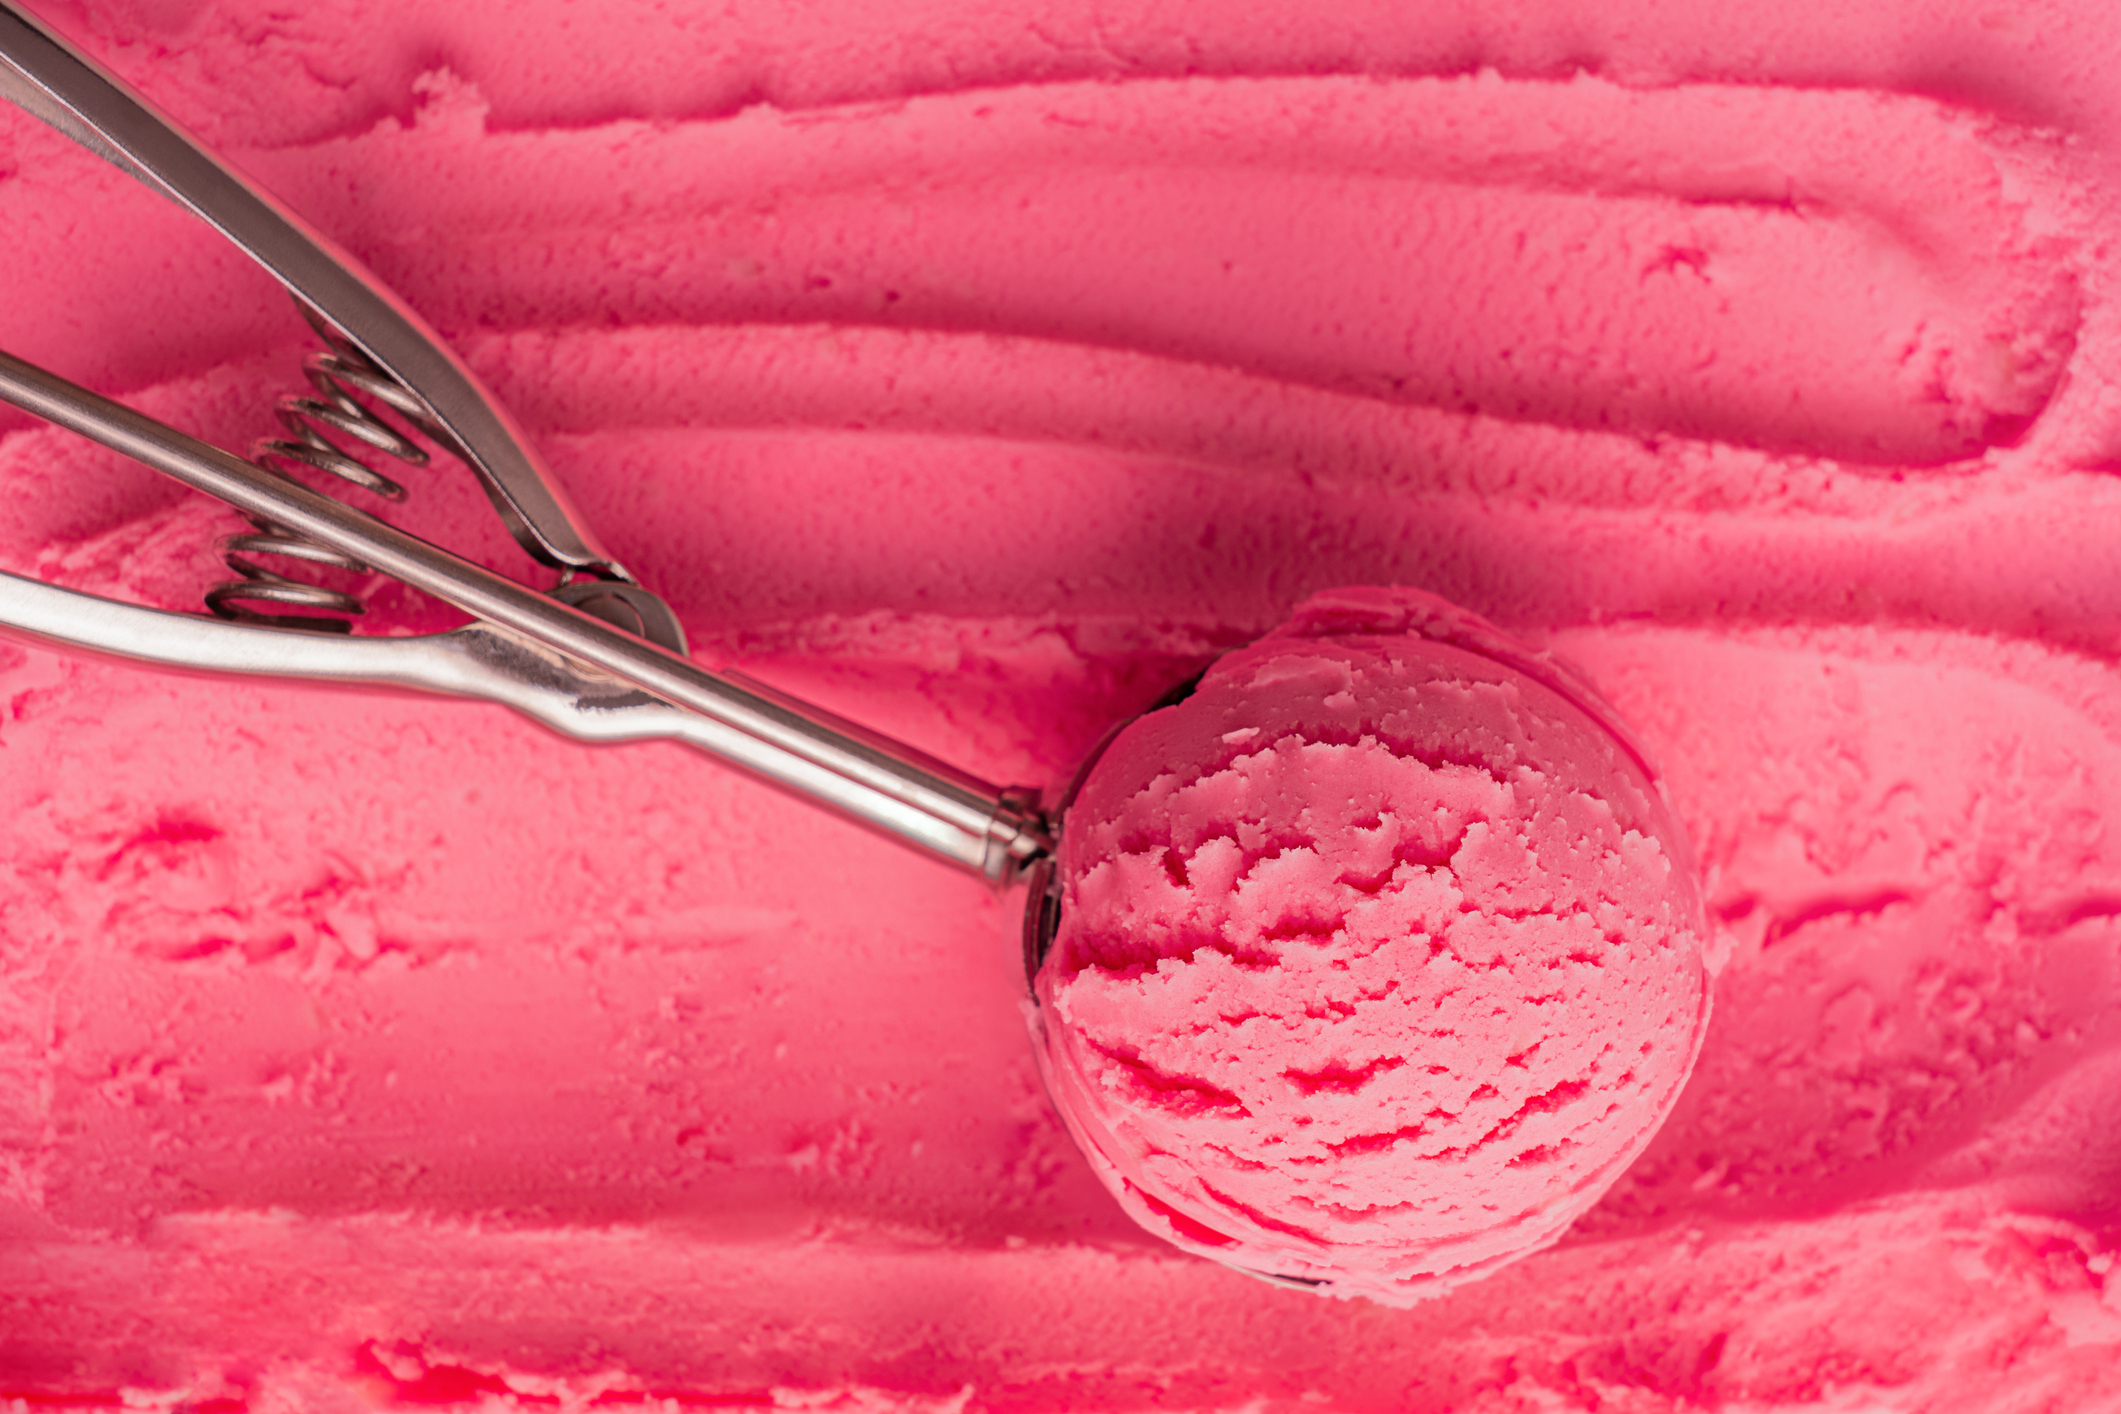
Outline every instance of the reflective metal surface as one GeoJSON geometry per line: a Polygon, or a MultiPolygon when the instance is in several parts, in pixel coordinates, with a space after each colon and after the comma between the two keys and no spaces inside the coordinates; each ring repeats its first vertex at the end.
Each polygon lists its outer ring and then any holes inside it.
{"type": "Polygon", "coordinates": [[[465,456],[516,540],[541,563],[622,579],[632,579],[597,541],[512,418],[421,318],[346,252],[186,133],[139,95],[31,18],[0,2],[0,94],[121,169],[197,214],[262,266],[400,387],[416,391],[428,417],[465,456]]]}
{"type": "MultiPolygon", "coordinates": [[[[604,674],[690,719],[656,717],[661,729],[632,735],[674,736],[998,885],[1050,849],[1045,820],[1022,797],[762,684],[709,672],[681,656],[327,497],[6,354],[0,354],[0,397],[226,502],[433,595],[561,662],[570,681],[604,674]]],[[[0,601],[0,619],[44,641],[166,665],[432,687],[423,667],[377,669],[378,656],[417,640],[324,638],[160,613],[64,591],[66,600],[30,595],[13,579],[10,600],[0,601]],[[143,631],[141,614],[154,614],[157,627],[143,631]]],[[[535,711],[488,673],[474,691],[549,720],[547,711],[535,711]]],[[[544,680],[526,667],[534,688],[544,680]]]]}

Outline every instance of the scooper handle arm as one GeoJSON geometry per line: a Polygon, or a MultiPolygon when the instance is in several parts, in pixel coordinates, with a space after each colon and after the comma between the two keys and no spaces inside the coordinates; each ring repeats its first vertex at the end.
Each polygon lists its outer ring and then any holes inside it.
{"type": "Polygon", "coordinates": [[[531,556],[552,567],[632,581],[596,539],[511,416],[420,316],[328,237],[223,161],[140,95],[32,18],[0,0],[0,94],[128,174],[190,210],[235,244],[397,382],[428,404],[435,425],[471,465],[510,532],[531,556]]]}
{"type": "MultiPolygon", "coordinates": [[[[936,759],[759,683],[726,677],[368,515],[10,355],[0,353],[0,398],[121,453],[252,515],[330,547],[454,606],[481,621],[531,641],[587,669],[606,674],[694,717],[685,739],[739,767],[999,886],[1051,849],[1047,823],[1034,804],[936,759]]],[[[47,627],[40,636],[123,653],[123,645],[61,635],[47,627]]],[[[262,645],[286,643],[281,630],[246,629],[262,645]]]]}

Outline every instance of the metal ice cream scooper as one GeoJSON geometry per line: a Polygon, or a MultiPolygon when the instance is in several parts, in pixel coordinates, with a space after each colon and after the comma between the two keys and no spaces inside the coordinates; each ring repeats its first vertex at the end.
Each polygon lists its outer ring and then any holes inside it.
{"type": "Polygon", "coordinates": [[[179,669],[409,688],[500,702],[576,739],[604,742],[664,738],[685,742],[1001,888],[1051,850],[1052,832],[1031,791],[1005,789],[763,684],[693,663],[674,614],[601,546],[512,418],[422,319],[344,251],[39,22],[0,2],[0,94],[207,222],[285,285],[329,347],[305,365],[315,395],[283,400],[278,412],[288,435],[259,444],[250,460],[201,441],[17,358],[0,352],[0,398],[235,506],[255,527],[220,546],[237,578],[208,592],[209,615],[156,611],[0,572],[0,631],[50,645],[179,669]],[[297,481],[280,468],[301,465],[395,499],[403,489],[347,448],[425,461],[393,415],[469,465],[517,543],[559,577],[547,592],[522,585],[297,481]],[[347,594],[280,574],[260,562],[291,559],[383,573],[445,601],[476,621],[452,632],[405,638],[359,638],[346,632],[361,603],[347,594]]]}

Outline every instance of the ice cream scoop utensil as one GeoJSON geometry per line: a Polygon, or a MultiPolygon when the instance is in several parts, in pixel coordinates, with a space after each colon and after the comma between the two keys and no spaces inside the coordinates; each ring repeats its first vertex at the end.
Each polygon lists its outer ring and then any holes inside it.
{"type": "Polygon", "coordinates": [[[141,97],[27,15],[0,3],[0,94],[203,219],[276,278],[376,372],[403,390],[416,390],[417,414],[473,468],[514,537],[533,557],[555,568],[622,580],[631,579],[591,532],[507,412],[415,312],[319,231],[193,139],[141,97]]]}
{"type": "MultiPolygon", "coordinates": [[[[404,489],[347,451],[333,435],[422,466],[427,453],[361,400],[380,402],[471,467],[512,535],[533,558],[563,572],[557,596],[683,651],[675,617],[603,549],[507,412],[417,315],[346,253],[36,21],[0,4],[0,93],[137,179],[200,216],[288,288],[328,347],[304,364],[314,395],[281,399],[277,410],[287,435],[261,442],[253,453],[268,465],[304,465],[394,500],[404,489]]],[[[357,597],[277,574],[253,558],[263,554],[358,570],[365,567],[275,524],[258,522],[252,532],[222,541],[224,559],[240,578],[209,589],[206,604],[219,616],[282,626],[344,631],[363,607],[357,597]]]]}
{"type": "Polygon", "coordinates": [[[409,583],[481,620],[484,629],[428,641],[396,639],[334,652],[305,636],[267,627],[234,628],[42,587],[9,575],[0,586],[0,623],[43,641],[164,665],[430,687],[503,700],[580,737],[673,735],[997,885],[1049,848],[1044,819],[1022,797],[763,685],[705,671],[682,654],[673,616],[598,545],[500,406],[408,308],[305,224],[36,22],[0,3],[0,93],[209,221],[284,283],[316,317],[338,355],[333,374],[405,412],[472,463],[509,528],[529,552],[572,578],[549,596],[528,588],[257,464],[198,440],[23,361],[0,354],[0,397],[229,503],[277,535],[409,583]],[[590,687],[600,674],[616,680],[614,693],[590,687]]]}
{"type": "MultiPolygon", "coordinates": [[[[581,684],[602,673],[661,706],[699,718],[675,734],[731,762],[930,854],[1001,885],[1048,848],[1044,821],[1022,798],[906,746],[758,683],[713,673],[672,651],[524,586],[384,522],[8,355],[0,354],[0,398],[116,450],[254,516],[270,520],[448,602],[503,635],[545,651],[537,658],[487,654],[488,668],[515,663],[524,680],[496,691],[491,670],[456,679],[433,671],[434,653],[419,639],[341,640],[147,610],[69,591],[63,601],[19,576],[0,577],[0,622],[40,640],[141,661],[208,670],[279,674],[285,662],[301,677],[430,687],[495,698],[517,707],[537,698],[552,719],[551,683],[581,684]],[[400,645],[413,645],[400,667],[385,656],[400,645]]],[[[579,736],[607,737],[586,708],[579,736]]]]}

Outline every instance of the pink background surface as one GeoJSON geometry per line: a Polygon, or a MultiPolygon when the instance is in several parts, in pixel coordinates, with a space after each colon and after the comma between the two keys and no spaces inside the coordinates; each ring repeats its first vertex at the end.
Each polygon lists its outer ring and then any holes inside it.
{"type": "MultiPolygon", "coordinates": [[[[2121,1053],[2121,751],[2113,653],[2121,617],[2121,382],[2114,296],[2121,22],[2105,4],[1285,5],[260,5],[52,7],[43,13],[375,265],[496,384],[617,552],[673,600],[701,649],[1001,780],[1055,780],[1108,724],[1327,585],[1409,583],[1452,598],[1581,663],[1665,763],[1729,957],[1697,1075],[1651,1150],[1557,1248],[1439,1302],[1402,1312],[1275,1291],[1156,1243],[1106,1198],[1041,1097],[1019,1015],[1013,905],[670,746],[586,751],[485,707],[149,675],[0,645],[0,1394],[68,1404],[281,1409],[462,1402],[1069,1408],[2121,1407],[2121,1053]]],[[[298,382],[303,331],[279,294],[183,215],[11,112],[0,120],[0,345],[237,447],[298,382]]],[[[170,607],[196,606],[232,516],[12,414],[0,418],[0,568],[170,607]]],[[[420,480],[404,522],[522,571],[467,477],[420,480]]],[[[385,587],[378,623],[429,628],[447,617],[385,587]]]]}

